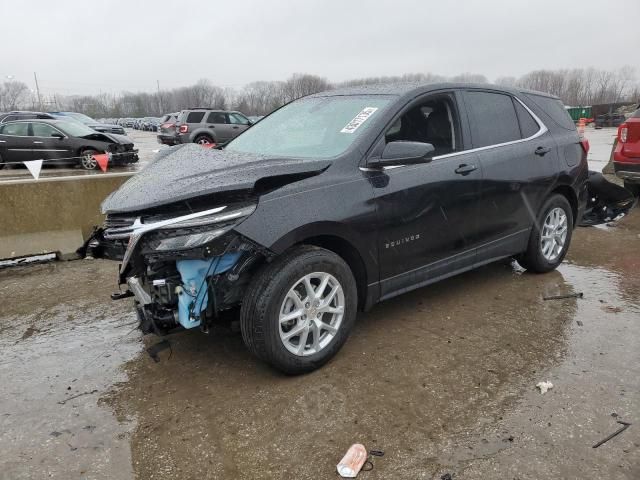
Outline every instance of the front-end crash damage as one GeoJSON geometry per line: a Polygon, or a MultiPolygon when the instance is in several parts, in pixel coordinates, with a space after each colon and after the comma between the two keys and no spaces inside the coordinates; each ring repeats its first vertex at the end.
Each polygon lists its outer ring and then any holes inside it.
{"type": "Polygon", "coordinates": [[[206,332],[221,313],[240,305],[246,288],[256,268],[274,255],[269,249],[238,233],[235,228],[255,212],[262,195],[321,173],[330,163],[274,159],[253,155],[229,154],[223,151],[207,150],[195,145],[183,145],[161,153],[139,174],[130,179],[104,201],[102,208],[106,216],[104,225],[97,229],[83,248],[89,256],[120,261],[119,284],[127,290],[112,297],[134,296],[141,327],[145,333],[165,334],[175,329],[188,329],[199,327],[206,332]]]}
{"type": "Polygon", "coordinates": [[[237,205],[222,206],[183,215],[149,214],[130,216],[108,215],[105,227],[97,231],[89,245],[90,253],[94,256],[120,260],[119,282],[133,294],[142,332],[162,335],[176,329],[199,327],[206,332],[222,311],[228,310],[240,304],[243,292],[250,279],[251,268],[271,255],[269,251],[236,233],[233,229],[256,209],[255,203],[245,203],[237,205]]]}

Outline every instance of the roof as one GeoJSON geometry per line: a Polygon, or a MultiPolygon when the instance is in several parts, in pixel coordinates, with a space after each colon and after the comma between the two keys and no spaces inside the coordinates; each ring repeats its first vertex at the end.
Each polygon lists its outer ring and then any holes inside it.
{"type": "Polygon", "coordinates": [[[495,90],[513,93],[526,93],[540,95],[555,98],[555,96],[547,93],[515,88],[501,86],[493,84],[469,83],[458,83],[448,82],[444,83],[401,82],[397,83],[386,83],[355,86],[336,89],[317,93],[309,96],[313,97],[339,96],[356,95],[378,95],[415,96],[432,91],[446,89],[479,88],[495,90]]]}

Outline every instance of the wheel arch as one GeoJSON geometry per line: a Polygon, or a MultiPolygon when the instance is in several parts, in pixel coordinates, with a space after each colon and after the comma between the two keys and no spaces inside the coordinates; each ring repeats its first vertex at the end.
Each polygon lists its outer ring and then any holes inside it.
{"type": "Polygon", "coordinates": [[[551,195],[555,194],[559,194],[565,197],[571,206],[573,219],[573,224],[574,228],[579,222],[578,215],[578,197],[576,193],[572,187],[568,185],[558,185],[552,190],[551,195]]]}
{"type": "Polygon", "coordinates": [[[341,257],[347,264],[351,270],[356,281],[358,296],[358,306],[359,310],[365,309],[365,304],[367,297],[367,286],[368,278],[365,264],[360,254],[354,245],[344,238],[336,235],[327,234],[325,235],[318,235],[309,237],[300,241],[295,245],[313,245],[331,251],[341,257]]]}
{"type": "Polygon", "coordinates": [[[202,128],[200,128],[195,130],[192,134],[192,143],[195,143],[197,138],[201,136],[205,136],[211,139],[213,143],[217,143],[216,137],[215,134],[206,129],[202,128]]]}

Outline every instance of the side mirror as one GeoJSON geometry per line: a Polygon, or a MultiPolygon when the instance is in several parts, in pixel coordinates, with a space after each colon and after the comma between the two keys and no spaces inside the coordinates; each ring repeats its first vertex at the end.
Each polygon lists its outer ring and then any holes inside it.
{"type": "Polygon", "coordinates": [[[368,166],[373,167],[379,167],[399,165],[409,165],[414,164],[427,163],[431,161],[435,149],[433,145],[428,143],[409,141],[392,141],[386,145],[380,158],[368,160],[368,166]]]}
{"type": "Polygon", "coordinates": [[[55,132],[51,134],[51,137],[56,138],[58,138],[60,140],[64,139],[65,137],[64,135],[58,132],[55,132]]]}

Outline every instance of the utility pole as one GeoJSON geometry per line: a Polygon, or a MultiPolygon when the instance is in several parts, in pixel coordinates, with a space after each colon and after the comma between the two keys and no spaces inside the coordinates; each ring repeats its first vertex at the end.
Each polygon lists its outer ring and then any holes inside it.
{"type": "Polygon", "coordinates": [[[164,113],[163,105],[162,96],[160,92],[159,80],[157,80],[157,89],[159,101],[160,111],[160,115],[163,115],[164,113]]]}
{"type": "Polygon", "coordinates": [[[40,105],[40,110],[44,110],[42,103],[37,77],[36,72],[34,72],[34,77],[36,88],[37,95],[38,99],[39,107],[40,105]]]}

